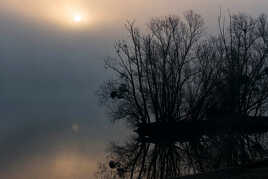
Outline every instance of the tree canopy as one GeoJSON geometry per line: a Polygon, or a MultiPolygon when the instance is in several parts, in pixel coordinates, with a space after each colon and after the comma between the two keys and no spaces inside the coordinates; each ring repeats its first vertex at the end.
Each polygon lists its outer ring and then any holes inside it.
{"type": "Polygon", "coordinates": [[[110,110],[110,114],[113,120],[126,120],[137,133],[136,137],[130,142],[124,146],[114,146],[112,152],[116,161],[120,163],[120,168],[127,172],[131,178],[165,178],[189,172],[195,172],[206,171],[222,167],[240,165],[261,155],[263,144],[259,134],[268,131],[267,119],[268,89],[268,25],[267,16],[263,14],[255,18],[244,14],[231,14],[228,20],[220,15],[218,19],[218,32],[213,35],[206,33],[203,17],[191,11],[185,12],[183,18],[176,16],[169,16],[152,19],[148,25],[148,32],[142,33],[132,22],[126,25],[130,39],[126,41],[117,41],[115,48],[117,56],[106,59],[106,66],[117,74],[116,78],[105,82],[100,89],[100,97],[110,110]],[[220,130],[220,135],[216,132],[220,130]],[[181,136],[182,140],[178,140],[181,136]]]}

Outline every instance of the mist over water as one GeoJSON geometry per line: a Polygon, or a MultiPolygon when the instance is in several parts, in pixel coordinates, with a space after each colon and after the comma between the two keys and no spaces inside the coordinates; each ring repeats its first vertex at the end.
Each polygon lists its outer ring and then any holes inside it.
{"type": "Polygon", "coordinates": [[[19,178],[26,179],[86,178],[93,179],[97,162],[105,157],[105,150],[110,141],[117,141],[129,135],[129,131],[121,124],[113,124],[109,122],[104,108],[99,106],[97,97],[95,93],[103,81],[110,78],[111,74],[105,70],[103,61],[107,56],[114,55],[113,49],[115,40],[127,38],[124,24],[127,19],[135,19],[138,26],[144,26],[150,18],[164,15],[175,14],[181,15],[184,11],[192,9],[201,14],[206,20],[209,27],[215,27],[220,7],[223,11],[244,12],[254,15],[267,11],[268,5],[267,0],[240,0],[236,1],[190,0],[175,0],[125,1],[121,0],[101,1],[94,0],[66,1],[62,0],[55,3],[54,1],[32,0],[21,1],[15,0],[1,0],[0,5],[0,116],[0,178],[11,179],[19,178]],[[76,27],[69,24],[69,6],[86,14],[91,19],[89,23],[76,27]]]}

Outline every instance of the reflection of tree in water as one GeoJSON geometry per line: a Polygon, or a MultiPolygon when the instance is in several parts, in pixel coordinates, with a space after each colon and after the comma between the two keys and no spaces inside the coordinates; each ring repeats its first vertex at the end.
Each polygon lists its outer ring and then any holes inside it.
{"type": "Polygon", "coordinates": [[[100,96],[110,110],[113,120],[127,120],[138,135],[124,146],[113,146],[111,152],[114,157],[111,166],[121,174],[131,178],[164,178],[196,172],[202,172],[220,168],[241,165],[261,157],[263,147],[262,134],[266,132],[268,128],[267,118],[262,116],[267,112],[268,85],[267,48],[268,24],[266,16],[262,15],[255,19],[242,14],[230,16],[230,24],[226,27],[223,18],[219,17],[219,31],[218,35],[207,37],[203,33],[203,19],[192,11],[185,13],[184,21],[175,16],[153,19],[149,25],[149,33],[145,35],[140,32],[131,24],[126,25],[132,42],[119,41],[116,46],[117,59],[111,58],[107,60],[107,67],[115,71],[119,75],[115,80],[109,81],[102,86],[100,96]]]}
{"type": "Polygon", "coordinates": [[[162,144],[141,143],[134,140],[130,143],[124,146],[114,146],[112,151],[115,161],[119,163],[121,168],[125,171],[128,177],[141,178],[165,178],[193,173],[210,171],[221,168],[236,166],[249,162],[251,158],[261,157],[262,147],[259,147],[259,141],[250,140],[247,136],[239,136],[228,135],[224,136],[211,138],[203,138],[196,141],[186,142],[182,144],[178,143],[162,144]]]}

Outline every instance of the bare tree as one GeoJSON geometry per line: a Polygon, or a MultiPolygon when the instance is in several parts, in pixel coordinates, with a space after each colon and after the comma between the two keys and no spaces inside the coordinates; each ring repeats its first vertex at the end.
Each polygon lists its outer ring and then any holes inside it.
{"type": "Polygon", "coordinates": [[[131,123],[135,126],[156,122],[174,121],[178,119],[183,119],[186,112],[187,107],[183,101],[184,96],[183,91],[186,87],[188,82],[197,72],[192,67],[191,63],[194,63],[194,49],[201,36],[203,29],[203,20],[200,15],[195,14],[193,11],[185,13],[185,19],[183,20],[175,16],[153,19],[149,25],[148,24],[150,33],[146,34],[141,34],[138,29],[134,27],[133,23],[128,23],[126,26],[129,32],[130,42],[122,41],[118,41],[116,44],[117,59],[109,58],[106,62],[107,67],[113,70],[119,75],[116,80],[108,82],[103,87],[103,96],[112,101],[112,113],[115,120],[126,118],[131,123]]]}
{"type": "Polygon", "coordinates": [[[201,16],[191,11],[187,11],[182,19],[176,16],[171,16],[153,19],[149,24],[149,32],[145,34],[141,33],[131,22],[126,25],[131,41],[118,41],[115,48],[118,58],[109,58],[106,62],[107,67],[116,72],[117,78],[107,82],[102,86],[100,96],[110,110],[113,120],[127,120],[139,136],[124,146],[113,146],[112,152],[122,168],[128,173],[130,178],[165,178],[191,172],[207,171],[218,168],[243,164],[259,156],[262,150],[261,139],[258,134],[267,132],[268,124],[265,114],[267,113],[268,83],[267,49],[268,25],[267,17],[264,15],[254,18],[243,14],[231,15],[227,26],[223,17],[219,16],[219,32],[217,36],[204,36],[204,22],[201,16]]]}

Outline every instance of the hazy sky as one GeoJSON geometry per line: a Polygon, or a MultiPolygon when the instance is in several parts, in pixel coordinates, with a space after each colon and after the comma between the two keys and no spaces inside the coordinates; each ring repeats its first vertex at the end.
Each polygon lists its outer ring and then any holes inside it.
{"type": "Polygon", "coordinates": [[[244,12],[254,15],[268,11],[268,0],[119,0],[0,0],[0,133],[0,178],[11,179],[52,179],[61,178],[72,179],[76,178],[87,179],[95,178],[92,175],[96,166],[96,161],[101,159],[104,155],[105,147],[110,141],[119,139],[119,134],[128,134],[122,127],[109,123],[102,108],[97,103],[95,92],[102,81],[110,77],[103,67],[103,60],[107,55],[112,55],[114,41],[125,37],[125,30],[123,25],[127,19],[135,19],[138,25],[142,25],[152,17],[173,14],[180,14],[186,10],[193,9],[204,16],[209,26],[215,25],[220,7],[223,11],[244,12]],[[78,24],[74,19],[78,16],[82,19],[78,24]]]}

